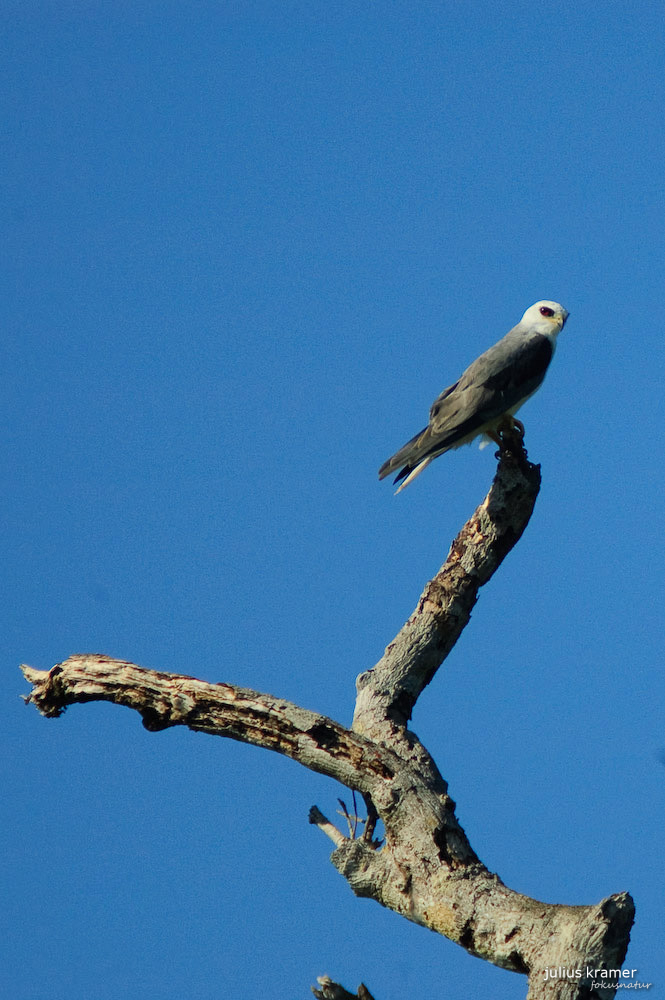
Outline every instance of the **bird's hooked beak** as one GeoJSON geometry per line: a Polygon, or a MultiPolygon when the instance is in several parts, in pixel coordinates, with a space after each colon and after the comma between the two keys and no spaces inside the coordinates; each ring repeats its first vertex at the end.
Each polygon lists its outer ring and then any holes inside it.
{"type": "Polygon", "coordinates": [[[557,318],[558,320],[559,330],[562,330],[570,314],[567,310],[563,309],[561,316],[557,318]]]}

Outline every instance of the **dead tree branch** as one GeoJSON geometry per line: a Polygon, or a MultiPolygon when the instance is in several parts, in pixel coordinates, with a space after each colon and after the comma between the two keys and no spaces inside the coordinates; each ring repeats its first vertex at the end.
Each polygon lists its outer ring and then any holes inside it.
{"type": "Polygon", "coordinates": [[[312,986],[312,992],[318,1000],[373,1000],[372,996],[364,985],[360,984],[357,994],[353,994],[344,989],[341,985],[334,983],[328,976],[318,977],[319,990],[312,986]]]}
{"type": "MultiPolygon", "coordinates": [[[[99,655],[74,655],[48,672],[22,667],[33,689],[27,700],[47,717],[58,717],[69,704],[105,700],[137,710],[150,732],[177,725],[274,750],[361,793],[369,811],[364,835],[345,836],[314,806],[309,819],[334,841],[332,861],[358,896],[370,897],[412,921],[448,937],[473,954],[501,967],[529,975],[529,999],[590,997],[594,974],[622,966],[635,910],[629,894],[620,893],[588,907],[546,904],[512,891],[479,861],[455,815],[455,805],[433,760],[407,724],[416,701],[466,626],[480,589],[520,537],[530,517],[540,484],[539,469],[529,464],[520,446],[511,441],[503,448],[492,489],[454,541],[445,564],[424,590],[416,609],[377,665],[358,679],[358,694],[353,729],[282,699],[227,684],[210,684],[190,677],[157,672],[99,655]],[[570,980],[545,975],[549,968],[581,969],[580,977],[570,980]],[[378,818],[385,826],[385,845],[371,840],[378,818]]],[[[353,996],[329,980],[322,981],[320,996],[353,996]]]]}
{"type": "Polygon", "coordinates": [[[413,613],[374,668],[360,675],[357,681],[358,692],[353,728],[378,738],[406,725],[418,698],[454,646],[468,623],[481,586],[487,582],[522,535],[531,516],[540,487],[540,467],[528,463],[519,438],[512,435],[509,439],[511,450],[502,451],[497,473],[489,493],[455,538],[443,566],[425,588],[413,613]]]}

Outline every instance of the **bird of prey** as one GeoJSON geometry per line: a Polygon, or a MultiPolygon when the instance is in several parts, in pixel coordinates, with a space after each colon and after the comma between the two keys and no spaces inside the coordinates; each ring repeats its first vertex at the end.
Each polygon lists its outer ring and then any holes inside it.
{"type": "Polygon", "coordinates": [[[395,483],[403,480],[397,492],[401,491],[434,459],[449,450],[468,443],[481,434],[501,445],[500,430],[517,427],[522,435],[525,427],[513,415],[541,385],[555,350],[557,336],[564,326],[569,314],[563,306],[553,301],[542,300],[528,308],[519,323],[471,364],[457,381],[444,390],[432,404],[428,426],[409,441],[380,467],[379,475],[380,480],[399,469],[395,483]]]}

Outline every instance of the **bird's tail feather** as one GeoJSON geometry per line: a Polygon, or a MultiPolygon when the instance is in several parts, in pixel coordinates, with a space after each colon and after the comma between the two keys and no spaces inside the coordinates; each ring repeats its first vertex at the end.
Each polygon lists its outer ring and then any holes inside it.
{"type": "Polygon", "coordinates": [[[408,467],[413,464],[413,460],[418,460],[417,457],[428,434],[429,427],[422,430],[411,439],[382,465],[379,471],[379,479],[381,480],[402,466],[408,467]]]}
{"type": "MultiPolygon", "coordinates": [[[[421,462],[414,468],[409,473],[395,492],[395,496],[399,493],[421,473],[432,460],[430,457],[421,462]]],[[[399,481],[399,477],[397,477],[395,482],[399,481]]]]}

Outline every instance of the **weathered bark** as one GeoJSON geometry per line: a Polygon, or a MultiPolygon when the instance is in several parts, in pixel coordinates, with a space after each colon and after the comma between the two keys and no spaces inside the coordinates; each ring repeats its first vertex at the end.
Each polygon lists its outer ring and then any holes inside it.
{"type": "MultiPolygon", "coordinates": [[[[455,815],[455,805],[433,759],[407,725],[414,703],[466,626],[481,585],[488,580],[527,525],[540,484],[539,472],[512,440],[512,451],[502,450],[498,471],[489,494],[456,538],[444,566],[426,588],[415,611],[377,665],[358,679],[358,700],[352,729],[279,698],[225,684],[209,684],[192,678],[152,671],[99,655],[75,655],[47,672],[23,668],[34,689],[28,698],[45,716],[58,716],[69,703],[106,700],[135,709],[151,732],[175,725],[247,742],[279,752],[362,793],[368,808],[368,826],[357,840],[340,833],[314,806],[309,819],[335,842],[332,860],[356,895],[370,897],[415,922],[455,941],[470,952],[497,965],[529,976],[529,999],[589,997],[595,973],[619,968],[625,956],[634,909],[630,896],[619,893],[591,906],[569,906],[543,903],[510,890],[479,861],[455,815]],[[579,979],[545,977],[546,968],[581,969],[579,979]],[[384,822],[385,844],[371,839],[377,817],[384,822]]],[[[321,996],[340,986],[324,979],[321,996]]]]}
{"type": "Polygon", "coordinates": [[[406,726],[415,703],[455,644],[469,620],[481,586],[486,583],[521,536],[530,518],[540,487],[540,468],[529,463],[516,438],[511,438],[515,451],[502,453],[498,471],[489,493],[456,537],[441,569],[426,586],[414,612],[372,670],[360,675],[357,681],[358,692],[353,728],[377,737],[406,726]]]}

